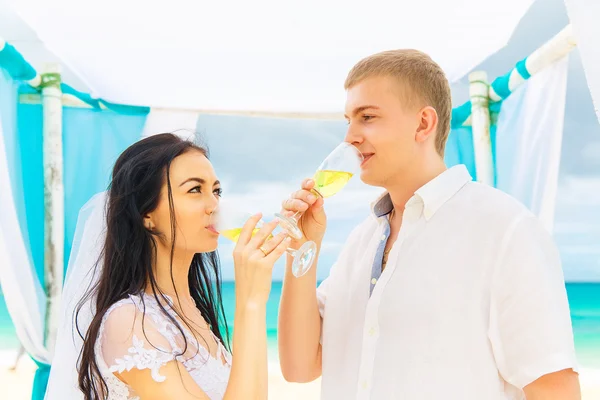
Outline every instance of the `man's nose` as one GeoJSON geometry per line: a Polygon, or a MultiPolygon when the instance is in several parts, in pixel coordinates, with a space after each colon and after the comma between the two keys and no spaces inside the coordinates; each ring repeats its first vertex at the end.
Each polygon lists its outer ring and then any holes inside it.
{"type": "Polygon", "coordinates": [[[361,133],[357,126],[356,126],[351,123],[348,126],[348,128],[345,136],[344,141],[356,146],[360,145],[363,141],[363,138],[361,133]]]}

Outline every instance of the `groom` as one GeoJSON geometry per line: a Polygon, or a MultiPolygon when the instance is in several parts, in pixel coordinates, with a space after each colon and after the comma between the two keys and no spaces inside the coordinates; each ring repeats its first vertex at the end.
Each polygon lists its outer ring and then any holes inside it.
{"type": "MultiPolygon", "coordinates": [[[[576,400],[580,395],[570,316],[559,256],[555,244],[537,219],[514,199],[496,189],[473,182],[464,165],[446,169],[443,154],[450,128],[451,100],[449,84],[441,68],[423,53],[411,49],[378,53],[359,62],[349,73],[345,85],[347,90],[346,115],[348,126],[345,141],[355,145],[364,155],[360,178],[367,184],[382,187],[387,191],[372,204],[372,214],[352,232],[326,280],[316,289],[316,267],[300,279],[292,276],[288,264],[281,301],[279,323],[279,347],[282,372],[289,382],[309,382],[322,375],[322,399],[498,400],[503,399],[576,400]]],[[[327,223],[322,201],[309,192],[315,183],[308,179],[282,206],[288,212],[304,211],[300,223],[307,240],[322,241],[327,223]]]]}

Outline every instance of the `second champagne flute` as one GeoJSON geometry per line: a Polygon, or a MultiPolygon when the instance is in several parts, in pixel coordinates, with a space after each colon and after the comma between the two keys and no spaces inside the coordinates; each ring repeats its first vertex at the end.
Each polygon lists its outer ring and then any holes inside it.
{"type": "MultiPolygon", "coordinates": [[[[244,225],[253,214],[242,210],[229,201],[221,199],[218,207],[211,217],[211,224],[216,231],[224,237],[235,243],[237,243],[244,225]]],[[[294,276],[299,277],[305,274],[311,267],[316,255],[316,244],[310,241],[305,243],[298,249],[287,248],[287,253],[293,257],[292,272],[294,276]]],[[[261,219],[253,232],[253,236],[265,224],[261,219]]]]}

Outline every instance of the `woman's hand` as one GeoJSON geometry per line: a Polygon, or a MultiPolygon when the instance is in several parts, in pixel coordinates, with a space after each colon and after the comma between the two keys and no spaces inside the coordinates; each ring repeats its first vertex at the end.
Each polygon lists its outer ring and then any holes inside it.
{"type": "Polygon", "coordinates": [[[262,215],[258,214],[250,218],[244,226],[237,242],[233,253],[235,272],[236,302],[238,307],[258,306],[266,304],[270,293],[272,282],[272,270],[275,263],[284,253],[290,242],[285,233],[281,233],[274,236],[270,235],[277,225],[277,221],[273,221],[266,224],[253,235],[253,233],[262,215]]]}

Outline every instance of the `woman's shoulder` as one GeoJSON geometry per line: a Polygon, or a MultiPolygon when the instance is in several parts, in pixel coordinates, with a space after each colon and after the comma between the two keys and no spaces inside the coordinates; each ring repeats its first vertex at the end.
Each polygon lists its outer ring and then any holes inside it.
{"type": "MultiPolygon", "coordinates": [[[[131,294],[124,298],[119,300],[109,307],[104,314],[102,323],[104,331],[118,331],[123,330],[118,328],[127,327],[131,328],[137,325],[151,323],[154,325],[163,325],[166,318],[160,307],[159,302],[154,296],[143,293],[141,294],[131,294]]],[[[163,308],[168,308],[168,306],[163,306],[163,308]]]]}
{"type": "Polygon", "coordinates": [[[142,313],[140,308],[141,300],[141,296],[137,295],[130,295],[112,304],[104,313],[102,320],[102,325],[105,331],[107,325],[113,325],[117,322],[128,322],[133,323],[138,315],[142,313]]]}
{"type": "Polygon", "coordinates": [[[173,358],[173,352],[176,350],[164,320],[156,310],[153,300],[144,295],[131,295],[126,298],[120,300],[111,305],[103,317],[102,325],[99,332],[98,349],[107,366],[111,369],[117,368],[132,367],[131,363],[138,363],[143,359],[147,358],[163,362],[173,358]],[[155,354],[158,349],[160,356],[155,354]],[[158,357],[149,357],[154,354],[158,357]]]}
{"type": "Polygon", "coordinates": [[[128,297],[120,300],[111,305],[104,314],[102,323],[104,326],[109,325],[114,325],[115,322],[125,322],[127,321],[133,323],[137,315],[141,313],[140,309],[138,307],[138,302],[131,296],[128,297]]]}
{"type": "Polygon", "coordinates": [[[98,336],[99,336],[98,342],[105,349],[107,343],[131,343],[133,337],[132,333],[136,330],[137,320],[143,320],[143,311],[139,308],[140,300],[140,296],[135,295],[131,295],[112,304],[106,311],[103,316],[98,336]]]}

